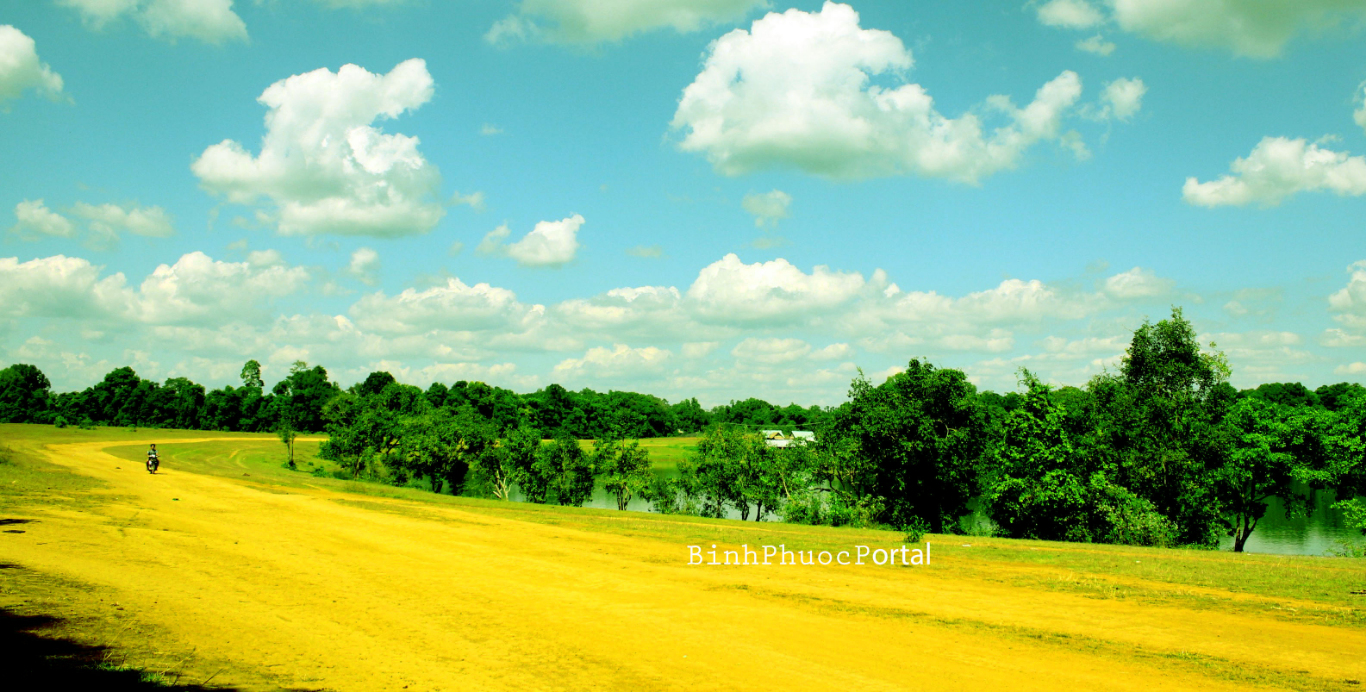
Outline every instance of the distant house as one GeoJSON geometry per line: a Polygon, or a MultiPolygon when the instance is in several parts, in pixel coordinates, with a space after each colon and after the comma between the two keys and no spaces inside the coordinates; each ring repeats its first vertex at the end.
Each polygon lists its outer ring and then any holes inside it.
{"type": "Polygon", "coordinates": [[[815,436],[813,432],[807,431],[795,430],[789,435],[784,435],[781,430],[762,430],[761,432],[766,444],[770,447],[781,448],[787,447],[795,443],[800,444],[811,443],[815,441],[815,436]]]}

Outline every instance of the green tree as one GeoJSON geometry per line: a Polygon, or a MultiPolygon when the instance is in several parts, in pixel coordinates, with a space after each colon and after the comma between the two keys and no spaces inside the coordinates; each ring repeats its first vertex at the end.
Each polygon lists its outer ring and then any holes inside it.
{"type": "Polygon", "coordinates": [[[1290,409],[1258,397],[1246,397],[1234,403],[1224,418],[1228,439],[1224,462],[1215,475],[1221,496],[1223,522],[1234,539],[1234,552],[1242,552],[1247,541],[1268,508],[1267,500],[1273,497],[1281,499],[1288,517],[1307,508],[1307,497],[1294,491],[1297,465],[1295,449],[1316,446],[1314,442],[1303,438],[1312,434],[1312,427],[1290,409]]]}
{"type": "Polygon", "coordinates": [[[260,363],[253,359],[246,361],[241,371],[240,376],[244,387],[260,390],[264,390],[264,382],[262,378],[262,371],[260,363]]]}
{"type": "Polygon", "coordinates": [[[968,513],[968,502],[977,491],[978,466],[985,451],[987,417],[975,397],[976,390],[962,371],[938,368],[913,358],[905,370],[875,387],[861,374],[851,385],[850,400],[833,411],[828,426],[819,436],[836,468],[830,472],[858,494],[855,501],[870,510],[873,520],[900,528],[920,520],[936,534],[957,526],[959,518],[968,513]]]}
{"type": "Polygon", "coordinates": [[[0,371],[0,422],[20,423],[43,422],[47,421],[50,405],[51,385],[47,377],[35,366],[27,364],[15,364],[0,371]]]}
{"type": "Polygon", "coordinates": [[[538,450],[535,464],[538,468],[540,477],[548,480],[549,495],[554,497],[557,503],[563,506],[581,506],[591,498],[594,485],[593,463],[584,453],[577,440],[562,433],[538,450]]]}
{"type": "Polygon", "coordinates": [[[591,459],[596,474],[601,477],[604,489],[615,498],[619,510],[625,510],[632,498],[641,493],[649,487],[654,478],[648,451],[640,447],[638,440],[625,441],[608,438],[597,440],[591,459]]]}
{"type": "Polygon", "coordinates": [[[277,424],[276,431],[277,435],[281,441],[287,448],[287,463],[290,469],[295,469],[296,467],[294,456],[295,446],[295,441],[297,437],[297,432],[288,418],[282,418],[277,424]]]}
{"type": "Polygon", "coordinates": [[[541,452],[543,445],[539,431],[528,427],[523,427],[510,432],[500,445],[505,451],[507,464],[511,470],[510,476],[527,502],[543,504],[548,502],[555,470],[553,466],[540,464],[541,452]]]}

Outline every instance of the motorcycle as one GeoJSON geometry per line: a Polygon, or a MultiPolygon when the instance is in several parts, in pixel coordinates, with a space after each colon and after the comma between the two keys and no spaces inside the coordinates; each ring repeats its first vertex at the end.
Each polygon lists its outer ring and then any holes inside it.
{"type": "Polygon", "coordinates": [[[149,456],[147,460],[147,469],[149,473],[155,474],[159,466],[159,458],[155,456],[149,456]]]}

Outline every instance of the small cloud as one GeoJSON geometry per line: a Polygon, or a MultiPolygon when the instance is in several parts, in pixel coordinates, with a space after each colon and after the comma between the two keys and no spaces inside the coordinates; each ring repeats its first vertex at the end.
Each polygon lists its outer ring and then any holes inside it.
{"type": "Polygon", "coordinates": [[[706,342],[692,342],[684,343],[681,350],[684,357],[688,359],[695,359],[705,357],[715,350],[720,342],[711,341],[706,342]]]}
{"type": "Polygon", "coordinates": [[[245,237],[227,245],[227,250],[238,251],[246,250],[248,246],[248,242],[245,237]]]}
{"type": "Polygon", "coordinates": [[[480,134],[484,136],[493,136],[502,134],[505,132],[502,128],[489,123],[484,123],[480,129],[480,134]]]}
{"type": "Polygon", "coordinates": [[[788,210],[792,200],[791,196],[780,190],[775,189],[769,192],[760,194],[752,193],[746,195],[742,201],[742,207],[754,217],[755,226],[761,228],[776,228],[780,220],[788,218],[789,214],[788,210]]]}
{"type": "Polygon", "coordinates": [[[361,247],[353,252],[346,273],[368,285],[375,285],[378,281],[377,273],[380,267],[379,257],[376,251],[367,247],[361,247]]]}
{"type": "Polygon", "coordinates": [[[27,240],[36,240],[42,237],[52,237],[71,238],[75,232],[75,226],[69,219],[46,208],[43,198],[35,200],[25,200],[17,204],[15,208],[16,225],[9,230],[27,240]]]}
{"type": "Polygon", "coordinates": [[[1107,57],[1113,53],[1116,48],[1116,44],[1106,40],[1098,34],[1089,38],[1080,40],[1075,43],[1075,47],[1079,50],[1100,56],[1107,57]]]}
{"type": "Polygon", "coordinates": [[[457,190],[448,201],[451,206],[469,205],[475,212],[483,212],[485,209],[485,194],[481,191],[477,191],[468,195],[461,195],[457,190]]]}
{"type": "Polygon", "coordinates": [[[1106,20],[1101,13],[1084,0],[1052,0],[1040,6],[1036,10],[1039,21],[1045,25],[1073,29],[1083,29],[1092,27],[1102,23],[1106,20]]]}
{"type": "Polygon", "coordinates": [[[580,215],[576,214],[570,217],[557,221],[542,221],[536,224],[533,230],[520,240],[507,246],[507,254],[523,266],[559,266],[573,260],[579,247],[577,232],[586,220],[580,215]]]}
{"type": "Polygon", "coordinates": [[[448,251],[448,255],[453,256],[459,255],[463,251],[464,247],[464,243],[459,241],[455,241],[449,246],[448,251]]]}
{"type": "Polygon", "coordinates": [[[1366,375],[1366,362],[1359,361],[1339,366],[1333,372],[1338,375],[1366,375]]]}
{"type": "Polygon", "coordinates": [[[477,254],[486,256],[489,255],[501,254],[504,250],[503,241],[510,236],[510,230],[507,224],[505,223],[487,233],[475,250],[477,254]]]}
{"type": "Polygon", "coordinates": [[[627,249],[626,252],[630,256],[642,258],[658,258],[663,256],[663,247],[657,244],[648,246],[640,245],[627,249]]]}

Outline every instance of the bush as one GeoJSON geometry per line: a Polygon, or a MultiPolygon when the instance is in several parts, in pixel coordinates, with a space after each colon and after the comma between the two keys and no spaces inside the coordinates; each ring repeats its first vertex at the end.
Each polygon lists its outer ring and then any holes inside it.
{"type": "Polygon", "coordinates": [[[313,468],[310,474],[315,477],[327,477],[330,475],[323,466],[320,465],[313,468]]]}
{"type": "Polygon", "coordinates": [[[84,430],[93,430],[95,427],[93,420],[87,415],[82,418],[82,419],[78,427],[84,430]]]}
{"type": "Polygon", "coordinates": [[[930,526],[923,518],[917,517],[901,530],[905,531],[905,542],[910,543],[920,543],[927,532],[929,532],[930,526]]]}
{"type": "Polygon", "coordinates": [[[63,416],[59,415],[54,419],[53,424],[56,428],[61,429],[68,427],[68,422],[63,416]]]}
{"type": "Polygon", "coordinates": [[[789,523],[809,525],[819,525],[827,523],[828,514],[819,494],[814,492],[806,492],[792,498],[783,504],[780,511],[783,521],[789,523]]]}

